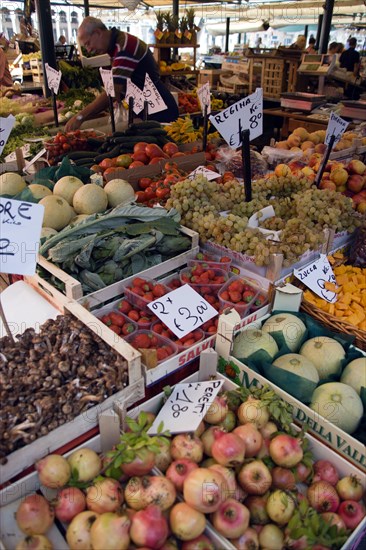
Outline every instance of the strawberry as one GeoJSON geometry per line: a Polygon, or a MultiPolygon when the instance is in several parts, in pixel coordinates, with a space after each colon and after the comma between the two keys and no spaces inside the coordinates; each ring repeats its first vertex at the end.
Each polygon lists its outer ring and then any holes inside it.
{"type": "Polygon", "coordinates": [[[161,297],[165,295],[166,294],[166,290],[164,286],[164,285],[157,283],[153,288],[152,292],[155,298],[156,297],[161,297]]]}
{"type": "Polygon", "coordinates": [[[254,298],[255,294],[256,293],[252,290],[247,290],[243,292],[242,296],[242,300],[247,303],[248,303],[254,298]]]}
{"type": "Polygon", "coordinates": [[[127,322],[123,325],[122,329],[122,333],[123,335],[127,335],[135,331],[135,326],[131,323],[127,322]]]}

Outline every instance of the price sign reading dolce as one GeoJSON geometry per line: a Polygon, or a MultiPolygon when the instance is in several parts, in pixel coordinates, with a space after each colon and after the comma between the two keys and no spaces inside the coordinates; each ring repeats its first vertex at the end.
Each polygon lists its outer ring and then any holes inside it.
{"type": "Polygon", "coordinates": [[[133,102],[133,111],[136,115],[140,113],[143,109],[144,105],[144,98],[143,91],[129,79],[127,79],[127,82],[125,99],[128,103],[130,97],[132,97],[134,101],[133,102]]]}
{"type": "Polygon", "coordinates": [[[156,113],[167,109],[167,106],[162,98],[155,85],[151,79],[148,74],[146,74],[143,92],[144,98],[148,103],[148,114],[156,113]]]}
{"type": "Polygon", "coordinates": [[[210,181],[217,178],[221,177],[221,175],[220,174],[208,169],[207,168],[203,166],[198,166],[194,171],[189,174],[188,178],[191,179],[195,179],[196,176],[201,175],[205,177],[206,179],[210,181]]]}
{"type": "Polygon", "coordinates": [[[325,140],[325,144],[329,146],[330,139],[333,134],[335,138],[334,144],[336,144],[341,138],[343,134],[349,123],[343,119],[332,112],[329,121],[326,134],[325,140]]]}
{"type": "Polygon", "coordinates": [[[249,96],[240,100],[226,109],[215,115],[210,115],[210,120],[232,149],[236,149],[241,145],[242,141],[241,137],[244,129],[249,129],[250,133],[250,141],[261,135],[263,131],[263,89],[257,88],[255,92],[249,96]]]}
{"type": "Polygon", "coordinates": [[[0,198],[0,272],[7,273],[13,273],[27,275],[31,275],[35,273],[41,231],[44,212],[44,207],[43,205],[10,199],[0,198]]]}
{"type": "Polygon", "coordinates": [[[0,117],[0,154],[1,154],[6,144],[13,127],[15,123],[15,118],[12,114],[7,117],[8,118],[0,117]]]}
{"type": "Polygon", "coordinates": [[[108,96],[115,97],[115,91],[113,81],[113,77],[112,70],[104,69],[100,67],[99,69],[103,83],[103,86],[108,96]]]}
{"type": "Polygon", "coordinates": [[[183,286],[155,300],[148,305],[149,309],[166,325],[167,325],[178,338],[184,336],[218,314],[218,313],[201,295],[188,285],[183,286]]]}
{"type": "Polygon", "coordinates": [[[333,303],[337,301],[337,294],[331,289],[334,284],[336,287],[336,279],[330,264],[325,254],[321,254],[319,259],[304,268],[294,270],[294,275],[316,294],[327,301],[333,303]]]}
{"type": "Polygon", "coordinates": [[[173,392],[166,402],[154,421],[147,433],[151,435],[157,434],[159,425],[163,422],[163,429],[168,430],[172,433],[178,433],[195,430],[207,412],[209,407],[213,402],[223,383],[223,380],[218,381],[201,382],[183,383],[176,385],[173,392]]]}
{"type": "Polygon", "coordinates": [[[207,106],[207,114],[211,114],[211,107],[210,88],[209,84],[207,81],[201,88],[197,89],[197,95],[198,95],[202,110],[203,113],[204,111],[204,107],[207,106]]]}
{"type": "Polygon", "coordinates": [[[57,95],[62,75],[61,71],[58,71],[52,67],[47,63],[45,63],[46,74],[47,78],[48,88],[56,95],[57,95]]]}

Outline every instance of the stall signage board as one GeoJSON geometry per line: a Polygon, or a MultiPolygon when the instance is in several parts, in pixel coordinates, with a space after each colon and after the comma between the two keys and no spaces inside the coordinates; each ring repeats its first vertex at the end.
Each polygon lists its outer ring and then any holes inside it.
{"type": "Polygon", "coordinates": [[[99,69],[103,83],[103,86],[108,96],[113,97],[115,97],[115,92],[113,80],[113,75],[111,70],[105,69],[104,69],[100,67],[99,69]]]}
{"type": "Polygon", "coordinates": [[[3,118],[5,117],[0,117],[0,154],[1,154],[5,146],[15,123],[15,117],[12,115],[7,116],[9,117],[3,118]]]}
{"type": "Polygon", "coordinates": [[[169,397],[157,416],[147,433],[150,435],[157,434],[161,424],[164,431],[169,430],[170,433],[174,433],[193,432],[198,426],[208,410],[222,386],[224,380],[214,380],[207,382],[197,382],[176,384],[173,392],[169,397]]]}
{"type": "Polygon", "coordinates": [[[242,131],[248,129],[250,133],[249,137],[250,141],[260,136],[263,131],[263,90],[258,87],[254,93],[240,100],[229,107],[218,113],[209,117],[211,122],[223,137],[228,144],[232,149],[236,149],[242,145],[242,131]]]}
{"type": "Polygon", "coordinates": [[[189,174],[188,179],[193,179],[200,175],[204,176],[208,181],[210,181],[218,178],[221,177],[221,174],[215,172],[211,170],[210,170],[203,166],[199,166],[193,171],[189,174]]]}
{"type": "Polygon", "coordinates": [[[332,111],[329,121],[326,133],[325,142],[326,145],[329,145],[330,139],[333,134],[335,138],[334,144],[340,141],[343,134],[349,123],[337,115],[332,111]]]}
{"type": "Polygon", "coordinates": [[[134,98],[133,99],[133,110],[136,115],[142,111],[144,107],[144,95],[142,90],[129,79],[127,79],[126,93],[125,97],[125,101],[128,103],[130,97],[134,98]]]}
{"type": "Polygon", "coordinates": [[[207,106],[207,114],[209,115],[211,112],[211,105],[210,90],[210,86],[208,82],[201,87],[202,88],[197,89],[197,95],[199,98],[200,103],[202,110],[203,113],[204,111],[205,106],[207,106]]]}
{"type": "Polygon", "coordinates": [[[148,74],[146,74],[143,92],[144,98],[148,103],[148,113],[153,114],[167,109],[167,106],[164,101],[157,89],[155,85],[151,79],[148,74]]]}
{"type": "Polygon", "coordinates": [[[325,254],[321,254],[319,259],[315,261],[303,268],[294,270],[294,276],[319,296],[328,302],[333,303],[337,301],[337,293],[326,288],[326,283],[332,283],[336,285],[336,279],[330,264],[325,254]]]}
{"type": "Polygon", "coordinates": [[[57,95],[62,75],[61,71],[58,71],[52,67],[47,63],[45,63],[45,67],[47,79],[48,87],[55,95],[57,95]]]}
{"type": "Polygon", "coordinates": [[[27,275],[31,275],[35,274],[41,232],[44,213],[44,205],[4,198],[0,198],[0,272],[5,273],[27,275]]]}
{"type": "Polygon", "coordinates": [[[185,284],[148,304],[148,308],[179,338],[198,328],[204,323],[218,314],[217,310],[212,307],[200,294],[187,284],[185,284]]]}

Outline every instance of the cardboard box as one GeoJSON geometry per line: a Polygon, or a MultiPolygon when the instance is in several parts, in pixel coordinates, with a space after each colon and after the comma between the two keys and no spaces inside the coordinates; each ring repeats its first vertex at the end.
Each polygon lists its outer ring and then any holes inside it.
{"type": "Polygon", "coordinates": [[[287,282],[284,286],[280,286],[275,289],[275,294],[272,308],[274,311],[279,310],[298,312],[300,308],[303,293],[301,289],[287,282]]]}

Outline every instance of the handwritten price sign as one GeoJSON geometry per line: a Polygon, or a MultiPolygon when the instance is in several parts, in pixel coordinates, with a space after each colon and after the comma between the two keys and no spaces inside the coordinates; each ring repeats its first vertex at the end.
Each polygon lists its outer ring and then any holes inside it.
{"type": "Polygon", "coordinates": [[[167,106],[162,98],[155,85],[151,79],[148,74],[146,74],[143,92],[144,98],[148,103],[148,114],[153,114],[167,109],[167,106]]]}
{"type": "Polygon", "coordinates": [[[188,285],[183,286],[155,300],[148,305],[149,309],[166,325],[167,325],[178,338],[182,337],[194,330],[213,317],[218,313],[201,295],[188,285]]]}
{"type": "Polygon", "coordinates": [[[8,118],[0,117],[0,154],[1,154],[5,146],[15,123],[15,118],[12,114],[7,117],[8,118]]]}
{"type": "Polygon", "coordinates": [[[99,69],[103,83],[103,86],[108,96],[115,97],[115,91],[113,81],[113,77],[112,70],[104,69],[100,67],[99,69]]]}
{"type": "Polygon", "coordinates": [[[332,112],[329,121],[326,134],[325,140],[325,144],[329,146],[330,139],[333,134],[335,138],[334,144],[340,141],[343,134],[349,123],[343,119],[332,112]]]}
{"type": "Polygon", "coordinates": [[[48,88],[56,95],[57,95],[62,75],[61,71],[58,71],[52,67],[47,63],[45,63],[46,74],[47,78],[48,88]]]}
{"type": "Polygon", "coordinates": [[[241,146],[242,140],[241,138],[243,130],[249,129],[250,133],[250,141],[261,135],[263,131],[263,90],[259,87],[254,93],[240,100],[226,109],[215,115],[210,115],[210,121],[220,133],[231,148],[236,149],[241,146]]]}
{"type": "Polygon", "coordinates": [[[127,82],[125,99],[128,103],[130,97],[134,98],[133,99],[133,112],[137,115],[143,110],[144,106],[144,98],[143,91],[129,79],[127,79],[127,82]]]}
{"type": "Polygon", "coordinates": [[[205,106],[207,106],[207,114],[211,114],[211,105],[210,90],[210,86],[208,82],[201,87],[202,88],[197,89],[197,93],[200,103],[202,110],[203,113],[204,111],[205,106]]]}
{"type": "Polygon", "coordinates": [[[210,181],[218,178],[222,176],[220,174],[208,169],[207,168],[203,166],[198,166],[194,171],[189,174],[188,178],[191,179],[195,179],[198,175],[202,175],[203,176],[208,180],[210,181]]]}
{"type": "Polygon", "coordinates": [[[166,402],[151,426],[147,433],[151,435],[158,433],[158,426],[163,423],[164,430],[168,430],[172,433],[178,433],[192,431],[196,429],[220,390],[223,383],[223,380],[217,381],[212,381],[206,382],[182,383],[176,385],[173,392],[166,402]]]}
{"type": "Polygon", "coordinates": [[[327,301],[333,303],[337,301],[337,294],[333,291],[326,289],[326,283],[336,283],[336,279],[330,264],[325,254],[321,254],[319,259],[306,267],[301,269],[294,269],[294,275],[316,294],[327,301]]]}
{"type": "Polygon", "coordinates": [[[43,205],[10,199],[0,198],[0,272],[27,275],[33,275],[36,270],[36,265],[44,211],[43,205]]]}

